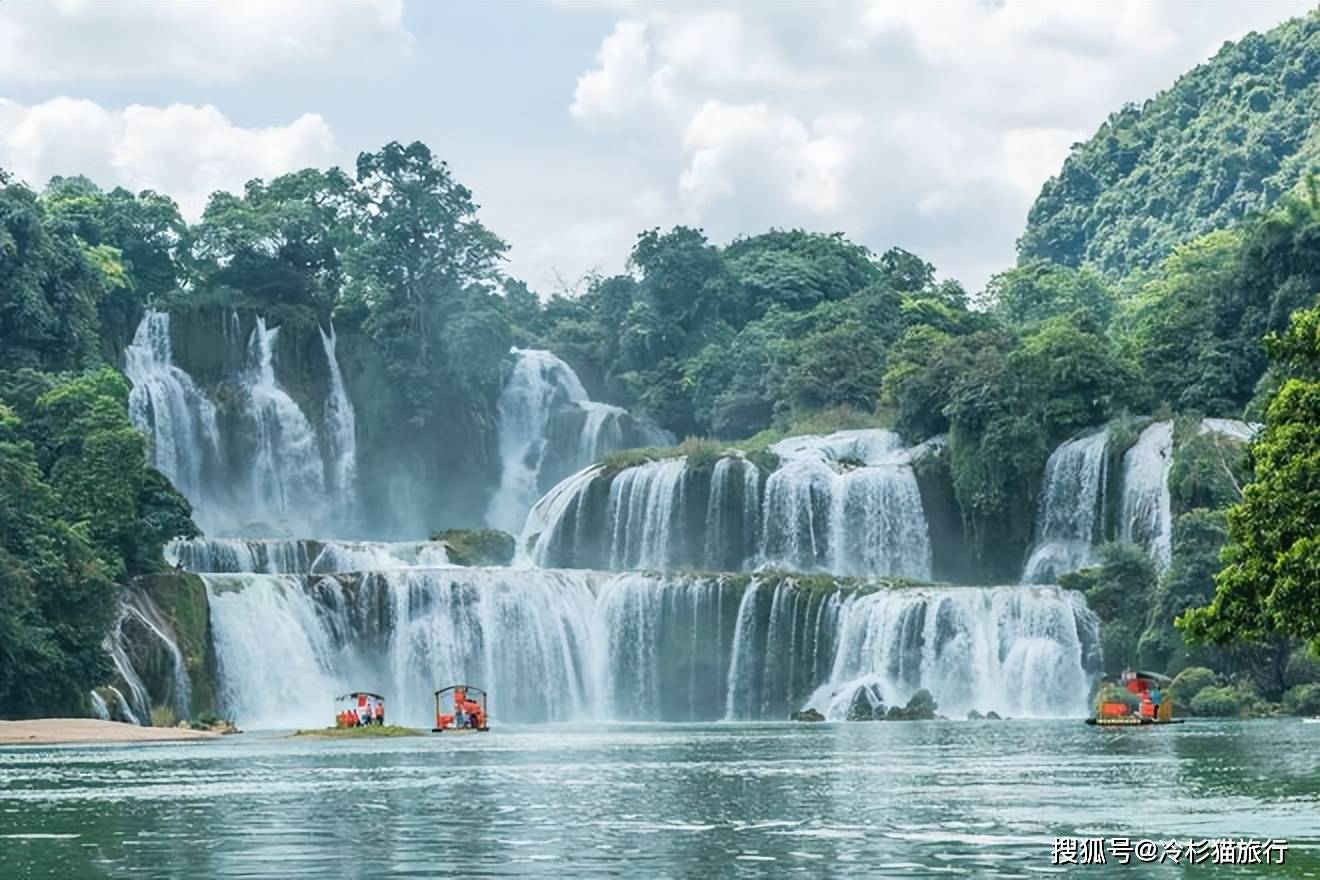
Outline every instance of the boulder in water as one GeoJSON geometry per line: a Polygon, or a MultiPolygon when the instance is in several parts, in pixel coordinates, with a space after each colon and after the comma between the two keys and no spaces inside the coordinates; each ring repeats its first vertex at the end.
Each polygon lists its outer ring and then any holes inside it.
{"type": "Polygon", "coordinates": [[[790,721],[807,722],[822,722],[826,720],[824,716],[814,708],[808,708],[806,709],[792,712],[790,716],[790,721]]]}
{"type": "Polygon", "coordinates": [[[890,707],[886,715],[886,720],[932,720],[937,717],[935,711],[938,707],[932,695],[926,689],[921,689],[914,694],[905,707],[890,707]]]}
{"type": "Polygon", "coordinates": [[[999,714],[993,710],[990,711],[985,714],[985,718],[988,720],[1003,720],[999,714]]]}
{"type": "Polygon", "coordinates": [[[448,529],[433,534],[430,540],[443,542],[446,546],[450,562],[465,566],[504,566],[511,562],[515,554],[516,542],[512,535],[496,529],[448,529]]]}
{"type": "Polygon", "coordinates": [[[886,716],[886,707],[881,694],[877,686],[873,684],[864,684],[857,687],[850,702],[846,717],[850,721],[861,721],[884,720],[886,716]]]}
{"type": "Polygon", "coordinates": [[[972,708],[967,714],[967,720],[983,720],[985,717],[978,711],[972,708]]]}

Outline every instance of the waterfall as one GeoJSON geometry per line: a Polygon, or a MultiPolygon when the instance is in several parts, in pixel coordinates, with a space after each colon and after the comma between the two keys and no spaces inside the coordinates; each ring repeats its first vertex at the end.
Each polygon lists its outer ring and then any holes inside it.
{"type": "Polygon", "coordinates": [[[740,456],[730,455],[718,459],[712,471],[705,521],[705,564],[713,570],[740,570],[753,554],[757,545],[759,532],[759,495],[761,476],[759,469],[750,461],[740,456]]]}
{"type": "Polygon", "coordinates": [[[1198,427],[1198,433],[1213,433],[1241,443],[1249,443],[1262,426],[1258,423],[1250,423],[1240,420],[1220,418],[1203,418],[1198,427]]]}
{"type": "Polygon", "coordinates": [[[1079,595],[1053,587],[1002,587],[880,591],[844,602],[837,631],[838,647],[829,679],[810,700],[810,705],[831,719],[842,719],[859,686],[875,686],[888,705],[903,705],[921,688],[933,693],[942,713],[955,718],[974,710],[1021,717],[1076,716],[1087,713],[1091,685],[1098,667],[1098,620],[1079,595]]]}
{"type": "Polygon", "coordinates": [[[828,436],[795,436],[770,447],[782,464],[766,481],[762,529],[761,559],[765,564],[806,571],[819,570],[851,575],[892,575],[929,580],[931,555],[927,525],[909,451],[903,448],[899,436],[885,430],[841,431],[828,436]]]}
{"type": "Polygon", "coordinates": [[[609,567],[616,570],[639,569],[666,569],[672,560],[682,559],[685,551],[681,526],[686,459],[678,458],[644,464],[623,470],[611,481],[607,517],[611,551],[609,567]]]}
{"type": "Polygon", "coordinates": [[[1119,531],[1121,540],[1143,547],[1152,557],[1161,571],[1170,565],[1172,523],[1170,491],[1168,481],[1172,460],[1173,424],[1170,420],[1153,423],[1143,430],[1137,441],[1124,455],[1122,463],[1122,505],[1119,531]]]}
{"type": "Polygon", "coordinates": [[[218,384],[211,392],[225,404],[222,416],[189,376],[174,363],[168,313],[147,310],[125,355],[124,370],[133,383],[129,411],[134,425],[151,439],[152,461],[192,503],[196,522],[209,532],[244,534],[275,525],[305,534],[327,529],[352,532],[356,508],[356,422],[337,359],[334,330],[319,330],[326,363],[328,386],[320,435],[302,409],[276,379],[275,362],[279,328],[271,328],[260,315],[244,341],[241,320],[235,311],[225,320],[218,384]]]}
{"type": "Polygon", "coordinates": [[[152,706],[168,706],[180,719],[190,716],[191,686],[184,657],[176,642],[172,629],[146,593],[135,587],[125,589],[116,623],[103,644],[114,668],[123,706],[131,723],[150,724],[152,706]],[[148,672],[152,681],[164,686],[156,694],[152,692],[145,679],[148,672]]]}
{"type": "Polygon", "coordinates": [[[338,506],[345,515],[352,516],[356,508],[354,502],[356,494],[356,421],[354,409],[346,392],[336,353],[336,337],[332,323],[328,334],[318,326],[329,373],[330,388],[325,405],[325,422],[327,430],[327,442],[331,464],[331,476],[330,485],[337,495],[338,506]]]}
{"type": "Polygon", "coordinates": [[[1037,517],[1035,541],[1024,570],[1022,579],[1024,583],[1052,583],[1062,574],[1082,568],[1091,561],[1092,548],[1102,531],[1103,519],[1100,515],[1105,493],[1108,431],[1100,431],[1058,446],[1047,461],[1037,517]]]}
{"type": "Polygon", "coordinates": [[[790,438],[772,447],[782,464],[763,481],[761,471],[739,452],[728,450],[709,468],[691,466],[685,457],[658,460],[610,472],[598,466],[584,469],[557,484],[534,506],[526,521],[521,542],[531,560],[541,566],[603,567],[614,570],[703,568],[728,571],[759,566],[860,576],[880,575],[930,579],[931,547],[921,496],[912,466],[913,449],[904,449],[897,435],[887,431],[865,430],[790,438]]]}
{"type": "Polygon", "coordinates": [[[444,542],[432,541],[405,542],[329,541],[289,539],[225,539],[196,538],[172,541],[164,550],[167,561],[189,571],[203,573],[330,574],[342,572],[392,570],[418,567],[446,567],[450,565],[444,542]]]}
{"type": "Polygon", "coordinates": [[[1081,714],[1099,663],[1095,622],[1079,595],[1046,587],[875,590],[865,582],[804,586],[782,575],[701,576],[581,571],[410,567],[391,570],[326,574],[204,573],[223,704],[240,724],[254,729],[325,725],[337,695],[360,688],[383,694],[392,718],[418,727],[431,722],[433,689],[465,680],[489,690],[492,716],[502,722],[589,719],[691,721],[719,719],[780,719],[809,702],[835,715],[857,681],[874,682],[887,701],[900,702],[923,686],[951,713],[973,708],[1023,715],[1081,714]]]}
{"type": "Polygon", "coordinates": [[[488,504],[487,519],[491,526],[516,534],[523,527],[525,517],[542,492],[565,477],[615,451],[630,445],[668,445],[674,439],[656,429],[633,422],[622,408],[590,400],[575,371],[549,351],[515,349],[511,350],[513,365],[497,404],[501,474],[500,484],[488,504]]]}
{"type": "Polygon", "coordinates": [[[325,473],[315,432],[304,413],[277,381],[274,373],[273,354],[279,328],[268,329],[264,316],[258,316],[248,344],[249,358],[248,388],[251,399],[251,413],[256,429],[256,448],[250,479],[250,497],[256,501],[256,511],[262,518],[275,522],[305,522],[310,512],[314,514],[326,497],[325,473]]]}
{"type": "Polygon", "coordinates": [[[151,438],[150,451],[152,464],[182,492],[194,500],[201,497],[205,482],[219,462],[220,447],[215,408],[198,390],[189,376],[173,364],[169,314],[148,309],[137,328],[132,342],[125,351],[125,372],[132,384],[129,401],[129,416],[137,429],[151,438]]]}

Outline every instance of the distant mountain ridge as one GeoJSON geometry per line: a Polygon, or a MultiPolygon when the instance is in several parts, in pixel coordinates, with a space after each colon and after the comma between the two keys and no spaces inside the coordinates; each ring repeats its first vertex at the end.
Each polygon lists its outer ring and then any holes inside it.
{"type": "Polygon", "coordinates": [[[1213,229],[1222,228],[1252,212],[1268,208],[1307,175],[1320,167],[1320,10],[1260,34],[1251,33],[1238,42],[1226,44],[1212,59],[1188,72],[1142,107],[1128,106],[1110,116],[1092,139],[1074,146],[1058,175],[1047,181],[1029,213],[1027,227],[1018,243],[1021,258],[1044,257],[1072,267],[1089,262],[1114,278],[1155,263],[1180,242],[1213,229]]]}

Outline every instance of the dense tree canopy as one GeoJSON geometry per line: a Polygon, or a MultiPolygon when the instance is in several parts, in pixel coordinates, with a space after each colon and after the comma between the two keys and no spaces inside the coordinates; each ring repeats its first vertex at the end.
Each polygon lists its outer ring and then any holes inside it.
{"type": "Polygon", "coordinates": [[[1179,244],[1196,235],[1229,226],[1250,213],[1269,208],[1304,175],[1320,166],[1320,143],[1314,131],[1314,109],[1320,102],[1320,13],[1313,12],[1262,34],[1251,33],[1236,43],[1226,44],[1214,58],[1179,78],[1171,88],[1139,107],[1130,105],[1111,115],[1091,140],[1075,145],[1059,174],[1046,183],[1032,209],[1018,247],[1023,258],[1045,258],[1069,267],[1090,263],[1115,279],[1157,262],[1179,244]]]}
{"type": "Polygon", "coordinates": [[[1193,638],[1224,642],[1235,640],[1263,641],[1277,632],[1308,641],[1320,650],[1320,307],[1296,313],[1287,333],[1272,337],[1268,344],[1275,368],[1285,379],[1269,404],[1263,433],[1250,448],[1256,479],[1243,490],[1243,500],[1228,512],[1229,544],[1224,553],[1225,569],[1217,576],[1217,589],[1210,605],[1190,613],[1181,621],[1193,638]]]}

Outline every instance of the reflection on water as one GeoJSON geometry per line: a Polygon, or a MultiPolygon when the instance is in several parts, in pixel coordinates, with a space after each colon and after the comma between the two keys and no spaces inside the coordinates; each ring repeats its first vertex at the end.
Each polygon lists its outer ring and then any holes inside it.
{"type": "MultiPolygon", "coordinates": [[[[1054,837],[1284,837],[1291,843],[1286,867],[1263,866],[1261,876],[1320,876],[1320,728],[1291,721],[1190,723],[1177,729],[1100,731],[1072,722],[952,722],[831,725],[526,727],[481,736],[364,742],[308,741],[253,734],[202,744],[0,749],[0,863],[28,877],[140,876],[313,877],[477,875],[754,876],[800,873],[815,876],[1019,876],[1060,871],[1049,864],[1054,837]]],[[[1114,868],[1127,876],[1171,876],[1182,868],[1114,868]]],[[[1197,876],[1226,876],[1208,864],[1190,870],[1197,876]]]]}

